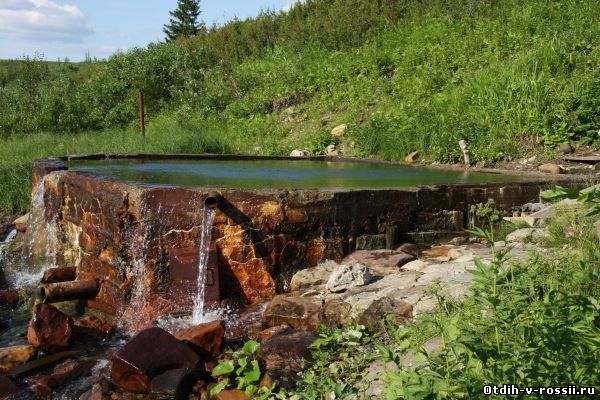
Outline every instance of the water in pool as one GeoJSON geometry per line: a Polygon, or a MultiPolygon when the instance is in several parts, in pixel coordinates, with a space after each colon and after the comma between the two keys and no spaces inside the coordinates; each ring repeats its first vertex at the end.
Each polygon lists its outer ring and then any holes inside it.
{"type": "Polygon", "coordinates": [[[199,186],[219,188],[243,188],[247,189],[264,188],[297,189],[377,189],[439,184],[467,184],[501,182],[514,182],[522,179],[517,176],[493,173],[447,170],[394,165],[378,163],[314,161],[304,160],[210,160],[206,159],[184,160],[143,160],[112,159],[102,160],[69,161],[69,170],[91,172],[124,181],[161,185],[185,186],[190,187],[199,186]]]}

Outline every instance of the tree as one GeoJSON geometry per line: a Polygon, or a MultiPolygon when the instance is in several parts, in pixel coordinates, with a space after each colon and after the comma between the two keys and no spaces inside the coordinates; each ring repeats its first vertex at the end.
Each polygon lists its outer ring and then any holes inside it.
{"type": "Polygon", "coordinates": [[[192,37],[198,34],[202,30],[204,30],[204,23],[198,19],[200,12],[200,0],[178,0],[178,4],[175,10],[170,12],[171,17],[169,23],[164,26],[163,30],[166,35],[166,40],[170,41],[180,37],[192,37]]]}

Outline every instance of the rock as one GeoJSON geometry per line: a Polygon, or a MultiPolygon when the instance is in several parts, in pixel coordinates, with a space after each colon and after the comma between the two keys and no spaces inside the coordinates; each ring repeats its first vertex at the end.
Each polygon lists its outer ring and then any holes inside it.
{"type": "Polygon", "coordinates": [[[14,309],[18,308],[22,301],[25,297],[25,292],[21,289],[7,289],[5,290],[0,290],[0,307],[6,307],[10,309],[14,309]]]}
{"type": "Polygon", "coordinates": [[[409,303],[405,301],[392,299],[387,297],[382,297],[372,302],[370,306],[359,316],[359,323],[368,327],[371,329],[381,326],[386,315],[390,315],[394,320],[395,323],[400,324],[406,319],[412,317],[413,306],[409,303]]]}
{"type": "Polygon", "coordinates": [[[352,253],[341,261],[345,264],[359,263],[368,267],[376,274],[381,275],[385,275],[398,272],[403,265],[415,259],[414,255],[406,253],[402,251],[386,250],[375,250],[371,251],[365,250],[360,250],[352,253]]]}
{"type": "Polygon", "coordinates": [[[419,152],[418,151],[414,151],[410,153],[404,158],[404,162],[408,163],[412,163],[417,160],[419,156],[419,152]]]}
{"type": "Polygon", "coordinates": [[[568,143],[564,144],[563,144],[556,147],[555,150],[557,153],[566,154],[570,154],[574,152],[574,148],[568,143]]]}
{"type": "Polygon", "coordinates": [[[4,348],[0,348],[0,373],[7,373],[11,369],[16,366],[21,365],[34,358],[37,353],[36,348],[30,345],[20,345],[18,346],[13,346],[4,348]]]}
{"type": "Polygon", "coordinates": [[[519,242],[527,242],[525,241],[539,242],[550,236],[547,229],[543,228],[522,228],[516,230],[512,232],[506,236],[506,242],[510,243],[519,242]]]}
{"type": "Polygon", "coordinates": [[[152,398],[165,398],[177,400],[188,400],[193,393],[200,379],[204,381],[204,387],[210,381],[210,377],[202,370],[197,368],[180,368],[178,369],[170,369],[154,377],[151,382],[151,388],[150,392],[152,398]]]}
{"type": "Polygon", "coordinates": [[[356,238],[356,250],[370,250],[385,249],[387,244],[386,238],[386,234],[380,234],[376,235],[366,235],[360,236],[356,238]]]}
{"type": "Polygon", "coordinates": [[[221,352],[225,331],[225,325],[223,321],[210,321],[175,333],[175,337],[180,340],[188,342],[195,347],[203,350],[215,356],[219,355],[221,352]]]}
{"type": "Polygon", "coordinates": [[[217,400],[250,400],[250,398],[245,392],[238,389],[232,389],[230,390],[224,390],[217,394],[215,398],[217,400]]]}
{"type": "Polygon", "coordinates": [[[449,244],[457,246],[463,245],[467,243],[467,238],[464,236],[459,236],[452,238],[449,242],[449,244]]]}
{"type": "Polygon", "coordinates": [[[282,324],[280,325],[274,326],[263,330],[256,335],[258,340],[261,342],[265,341],[272,337],[274,335],[284,331],[285,330],[287,330],[292,329],[286,324],[282,324]]]}
{"type": "Polygon", "coordinates": [[[0,399],[10,399],[12,395],[14,395],[20,392],[20,389],[14,384],[10,378],[0,373],[0,399]]]}
{"type": "Polygon", "coordinates": [[[268,326],[276,326],[285,323],[294,328],[303,329],[317,330],[320,323],[321,318],[322,300],[310,297],[287,297],[284,295],[277,295],[269,303],[265,312],[265,320],[268,326]]]}
{"type": "Polygon", "coordinates": [[[342,124],[333,128],[331,132],[331,136],[335,138],[339,138],[340,137],[345,133],[348,128],[348,125],[346,124],[342,124]]]}
{"type": "Polygon", "coordinates": [[[416,257],[419,253],[419,249],[417,245],[413,243],[403,243],[403,244],[399,246],[396,250],[399,252],[401,252],[412,255],[416,257]]]}
{"type": "Polygon", "coordinates": [[[258,357],[265,365],[267,370],[274,381],[277,381],[278,385],[285,388],[293,388],[296,379],[298,379],[297,373],[302,370],[302,361],[303,359],[310,363],[314,360],[309,347],[318,337],[316,334],[302,330],[292,330],[290,331],[285,331],[275,335],[261,344],[258,353],[258,357]]]}
{"type": "Polygon", "coordinates": [[[108,340],[114,336],[116,328],[114,323],[108,318],[104,318],[99,315],[93,314],[86,314],[80,317],[74,319],[73,339],[81,342],[94,341],[103,341],[108,340]]]}
{"type": "Polygon", "coordinates": [[[351,318],[350,311],[350,307],[347,303],[340,299],[334,298],[325,301],[323,308],[322,315],[323,322],[328,325],[335,328],[338,328],[349,325],[351,318]]]}
{"type": "Polygon", "coordinates": [[[399,371],[398,365],[392,361],[376,360],[370,364],[366,371],[364,381],[368,382],[369,386],[363,394],[366,398],[384,398],[383,391],[386,386],[386,382],[384,380],[386,374],[399,371]]]}
{"type": "Polygon", "coordinates": [[[547,163],[539,165],[538,167],[538,171],[545,173],[556,174],[561,174],[562,170],[560,166],[555,164],[547,163]]]}
{"type": "Polygon", "coordinates": [[[69,360],[55,367],[51,375],[42,375],[36,379],[32,386],[32,390],[38,395],[45,396],[52,393],[57,388],[65,385],[68,381],[87,376],[91,376],[93,367],[98,364],[98,360],[91,360],[69,360]]]}
{"type": "Polygon", "coordinates": [[[47,367],[60,361],[78,355],[82,352],[70,350],[72,351],[66,351],[35,359],[24,364],[15,367],[11,369],[9,373],[11,377],[18,379],[32,374],[36,371],[47,367]]]}
{"type": "Polygon", "coordinates": [[[336,145],[335,144],[331,144],[326,147],[325,154],[329,156],[335,156],[339,155],[339,153],[336,149],[336,145]]]}
{"type": "Polygon", "coordinates": [[[68,348],[70,344],[71,335],[74,323],[72,318],[64,314],[55,307],[48,304],[37,304],[34,308],[33,315],[28,327],[27,338],[30,344],[40,348],[49,353],[54,353],[68,348]]]}
{"type": "Polygon", "coordinates": [[[13,224],[15,225],[15,229],[19,232],[25,232],[27,227],[27,223],[29,218],[29,213],[26,214],[14,220],[13,224]]]}
{"type": "Polygon", "coordinates": [[[367,285],[373,277],[372,271],[367,267],[358,263],[354,263],[349,265],[339,265],[332,273],[327,282],[326,287],[329,291],[334,293],[344,291],[352,287],[367,285]]]}
{"type": "Polygon", "coordinates": [[[406,264],[401,267],[402,271],[418,271],[422,270],[425,266],[429,265],[429,263],[422,260],[417,259],[406,264]]]}
{"type": "Polygon", "coordinates": [[[449,246],[445,245],[447,246],[436,246],[421,252],[421,256],[427,258],[433,258],[448,257],[448,254],[450,250],[453,246],[449,246]]]}
{"type": "Polygon", "coordinates": [[[324,262],[314,267],[301,270],[292,276],[290,284],[291,291],[301,293],[310,289],[314,289],[316,287],[323,286],[323,288],[337,264],[334,262],[324,262]]]}
{"type": "Polygon", "coordinates": [[[307,157],[308,155],[308,151],[306,150],[295,149],[290,153],[290,157],[307,157]]]}
{"type": "Polygon", "coordinates": [[[112,356],[112,366],[111,375],[113,383],[121,388],[134,393],[146,393],[150,391],[152,379],[157,375],[169,369],[194,368],[202,359],[189,347],[164,330],[155,327],[143,330],[136,335],[112,356]]]}

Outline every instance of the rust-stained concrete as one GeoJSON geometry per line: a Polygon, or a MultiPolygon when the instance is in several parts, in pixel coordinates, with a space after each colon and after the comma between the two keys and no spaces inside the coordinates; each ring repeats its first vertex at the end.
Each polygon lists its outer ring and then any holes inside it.
{"type": "MultiPolygon", "coordinates": [[[[224,198],[216,215],[212,231],[213,247],[217,252],[212,261],[218,263],[221,296],[237,298],[250,302],[258,302],[286,289],[293,273],[327,259],[339,261],[354,249],[357,237],[375,234],[438,231],[460,231],[466,227],[469,206],[493,198],[498,209],[507,210],[531,201],[538,201],[540,190],[557,184],[576,185],[573,177],[562,176],[559,180],[533,174],[531,182],[497,183],[481,185],[445,185],[389,190],[218,190],[224,198]]],[[[37,161],[34,165],[34,185],[42,180],[43,175],[54,170],[63,170],[44,181],[46,218],[57,220],[60,245],[59,266],[78,266],[78,279],[99,279],[102,285],[98,295],[89,305],[114,314],[120,313],[129,300],[132,287],[132,267],[134,260],[142,258],[147,273],[148,303],[161,312],[191,311],[192,302],[188,293],[194,290],[203,202],[213,188],[157,187],[113,181],[90,174],[67,171],[65,162],[53,159],[37,161]]]]}

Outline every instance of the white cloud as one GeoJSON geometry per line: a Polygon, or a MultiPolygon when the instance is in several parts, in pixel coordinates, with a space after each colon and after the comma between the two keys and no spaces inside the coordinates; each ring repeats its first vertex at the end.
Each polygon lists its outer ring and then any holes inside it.
{"type": "Polygon", "coordinates": [[[20,38],[38,41],[50,42],[54,41],[67,42],[82,42],[84,37],[94,33],[89,24],[86,16],[77,6],[68,4],[60,4],[56,1],[50,0],[0,0],[0,35],[7,37],[20,38]]]}

